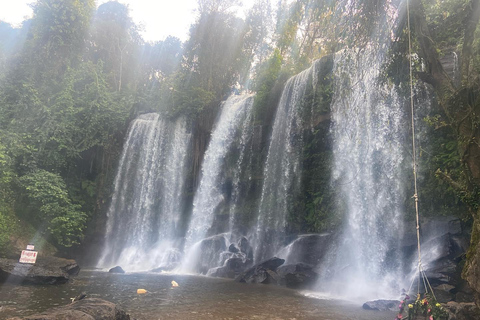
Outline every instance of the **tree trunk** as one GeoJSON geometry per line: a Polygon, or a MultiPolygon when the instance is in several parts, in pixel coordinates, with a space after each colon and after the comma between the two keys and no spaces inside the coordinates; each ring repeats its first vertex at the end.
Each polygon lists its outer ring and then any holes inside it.
{"type": "Polygon", "coordinates": [[[470,63],[473,52],[473,44],[475,31],[479,21],[480,17],[480,0],[471,0],[467,8],[469,11],[466,21],[465,26],[464,38],[464,42],[462,50],[461,65],[460,69],[461,73],[461,83],[464,87],[468,86],[470,77],[470,63]]]}

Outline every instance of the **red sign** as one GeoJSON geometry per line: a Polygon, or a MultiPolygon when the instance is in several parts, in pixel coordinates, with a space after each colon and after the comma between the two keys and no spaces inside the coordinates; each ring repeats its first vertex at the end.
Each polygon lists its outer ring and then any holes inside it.
{"type": "Polygon", "coordinates": [[[34,251],[31,251],[23,250],[19,261],[20,263],[24,263],[35,264],[38,252],[34,251]]]}

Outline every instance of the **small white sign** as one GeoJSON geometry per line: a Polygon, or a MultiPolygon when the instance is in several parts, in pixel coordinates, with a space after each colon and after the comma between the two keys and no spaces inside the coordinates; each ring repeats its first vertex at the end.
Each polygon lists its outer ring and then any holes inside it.
{"type": "Polygon", "coordinates": [[[26,250],[30,250],[33,251],[34,249],[34,245],[27,245],[26,250]]]}
{"type": "Polygon", "coordinates": [[[23,250],[21,254],[21,256],[19,262],[22,263],[35,264],[38,252],[34,251],[23,250]]]}

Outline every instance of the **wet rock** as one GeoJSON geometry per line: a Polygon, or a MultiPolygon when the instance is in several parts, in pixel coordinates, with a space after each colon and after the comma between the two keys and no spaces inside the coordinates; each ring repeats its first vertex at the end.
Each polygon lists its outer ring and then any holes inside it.
{"type": "Polygon", "coordinates": [[[453,260],[459,257],[465,253],[468,248],[468,240],[461,236],[458,236],[448,233],[441,236],[434,238],[422,245],[422,260],[425,264],[434,263],[443,259],[448,259],[453,260]]]}
{"type": "Polygon", "coordinates": [[[447,284],[455,286],[459,285],[462,281],[461,276],[462,269],[458,267],[460,262],[464,257],[464,253],[467,248],[463,238],[449,234],[447,234],[434,239],[426,243],[422,248],[422,252],[426,252],[422,258],[426,265],[425,272],[433,287],[443,284],[447,284]]]}
{"type": "Polygon", "coordinates": [[[288,263],[300,263],[298,262],[309,264],[314,266],[319,264],[327,253],[328,248],[332,241],[334,235],[325,233],[326,234],[314,234],[300,235],[296,240],[292,242],[287,259],[286,257],[288,263]]]}
{"type": "Polygon", "coordinates": [[[475,295],[463,292],[457,292],[455,295],[455,302],[462,303],[468,303],[473,302],[475,301],[474,296],[475,295]]]}
{"type": "Polygon", "coordinates": [[[246,264],[242,258],[238,257],[233,257],[226,260],[225,265],[221,267],[212,268],[208,271],[207,276],[217,277],[230,278],[234,278],[246,269],[246,264]]]}
{"type": "Polygon", "coordinates": [[[123,273],[121,274],[125,273],[125,272],[121,266],[117,266],[112,268],[109,270],[109,273],[123,273]]]}
{"type": "Polygon", "coordinates": [[[36,264],[24,264],[20,263],[16,260],[10,259],[0,259],[0,282],[4,282],[38,284],[59,284],[66,283],[70,278],[70,277],[78,274],[80,268],[74,260],[51,257],[44,257],[37,260],[36,264]]]}
{"type": "Polygon", "coordinates": [[[366,310],[385,311],[389,310],[392,311],[398,311],[399,309],[398,307],[400,303],[400,301],[396,300],[376,300],[372,301],[369,301],[363,304],[362,308],[366,310]]]}
{"type": "Polygon", "coordinates": [[[227,267],[232,270],[239,271],[243,269],[244,267],[244,261],[240,258],[235,257],[228,259],[226,262],[226,267],[227,267]]]}
{"type": "Polygon", "coordinates": [[[433,288],[437,301],[441,303],[446,303],[453,300],[454,296],[455,295],[451,292],[456,288],[454,286],[447,284],[443,284],[433,288]]]}
{"type": "Polygon", "coordinates": [[[267,271],[272,271],[275,272],[279,266],[281,266],[286,260],[274,257],[250,268],[235,278],[235,281],[239,282],[250,283],[261,283],[265,284],[272,283],[278,283],[278,278],[276,274],[273,277],[271,272],[270,273],[267,271]]]}
{"type": "Polygon", "coordinates": [[[74,319],[97,320],[131,320],[130,316],[121,309],[111,302],[96,298],[88,298],[74,302],[68,305],[52,309],[49,310],[40,314],[19,318],[10,318],[10,320],[18,320],[22,319],[27,320],[57,320],[74,319]]]}
{"type": "Polygon", "coordinates": [[[220,262],[222,253],[227,250],[226,240],[224,234],[216,235],[202,240],[199,246],[199,259],[196,267],[196,271],[202,274],[207,274],[210,268],[217,266],[220,262]]]}
{"type": "Polygon", "coordinates": [[[480,319],[480,309],[473,303],[460,303],[451,301],[443,305],[446,308],[450,315],[449,320],[467,320],[480,319]]]}
{"type": "Polygon", "coordinates": [[[240,250],[235,246],[236,245],[232,243],[232,245],[231,243],[228,249],[228,251],[234,253],[238,253],[240,250]]]}
{"type": "Polygon", "coordinates": [[[286,260],[275,257],[273,257],[257,265],[258,267],[270,270],[276,271],[276,269],[280,266],[284,264],[285,261],[286,260]]]}
{"type": "Polygon", "coordinates": [[[280,284],[284,285],[290,288],[298,288],[296,289],[305,288],[309,288],[314,286],[319,277],[317,273],[313,271],[314,267],[310,265],[303,263],[293,264],[283,265],[277,268],[276,272],[281,279],[280,284]]]}
{"type": "Polygon", "coordinates": [[[253,260],[253,249],[250,244],[247,238],[246,237],[242,237],[238,240],[237,245],[237,246],[240,250],[240,251],[246,255],[247,259],[252,260],[253,260]]]}
{"type": "MultiPolygon", "coordinates": [[[[424,242],[427,242],[435,238],[441,237],[446,234],[449,234],[457,236],[461,235],[463,231],[461,220],[456,217],[452,216],[448,216],[442,217],[437,216],[433,219],[428,219],[424,221],[420,224],[420,229],[421,237],[424,242]]],[[[416,248],[416,230],[412,229],[407,231],[404,235],[402,242],[404,247],[413,246],[416,248]]]]}

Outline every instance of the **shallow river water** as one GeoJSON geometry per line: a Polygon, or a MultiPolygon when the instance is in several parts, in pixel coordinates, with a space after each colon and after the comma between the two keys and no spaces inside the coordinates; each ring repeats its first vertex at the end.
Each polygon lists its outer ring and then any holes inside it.
{"type": "Polygon", "coordinates": [[[82,271],[76,278],[67,284],[55,286],[18,286],[5,284],[0,287],[0,320],[15,316],[24,316],[38,313],[50,308],[70,303],[70,299],[83,291],[90,297],[97,297],[116,303],[134,318],[139,320],[168,319],[296,319],[343,320],[352,319],[359,320],[394,319],[395,312],[376,312],[363,310],[360,304],[337,300],[325,300],[310,298],[295,290],[269,285],[237,283],[231,280],[197,276],[141,273],[127,274],[113,274],[97,271],[82,271]],[[140,296],[136,292],[140,288],[145,289],[149,292],[140,296]],[[178,283],[179,287],[171,288],[172,279],[178,283]]]}

